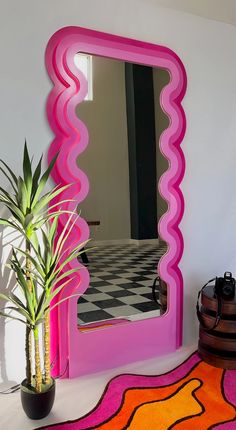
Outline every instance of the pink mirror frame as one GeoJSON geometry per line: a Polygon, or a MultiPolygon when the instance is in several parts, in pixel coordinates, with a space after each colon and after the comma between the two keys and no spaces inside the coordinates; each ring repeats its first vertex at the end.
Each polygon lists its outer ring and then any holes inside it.
{"type": "MultiPolygon", "coordinates": [[[[73,377],[168,353],[181,346],[182,342],[183,298],[183,279],[178,265],[183,253],[183,239],[179,226],[184,210],[184,202],[180,186],[185,170],[185,161],[180,145],[184,137],[186,126],[185,116],[181,103],[186,90],[186,74],[183,64],[176,54],[166,47],[77,27],[66,27],[56,32],[49,40],[46,51],[46,67],[53,84],[47,103],[48,122],[55,136],[48,151],[48,162],[60,150],[52,176],[56,184],[73,184],[53,202],[58,204],[65,199],[75,199],[62,207],[72,210],[87,196],[89,189],[88,177],[78,167],[77,158],[85,150],[89,140],[88,132],[84,123],[76,116],[75,108],[85,97],[87,84],[83,76],[74,64],[75,53],[82,52],[165,69],[170,73],[170,82],[164,88],[161,94],[161,103],[163,110],[169,117],[169,126],[162,134],[160,140],[160,150],[169,162],[169,167],[160,180],[159,187],[161,194],[168,204],[168,211],[161,219],[159,225],[159,234],[168,245],[168,251],[160,260],[158,268],[159,275],[168,284],[168,308],[166,314],[160,317],[113,325],[114,326],[81,332],[77,326],[77,297],[85,292],[89,284],[89,271],[75,260],[69,265],[73,268],[78,266],[78,272],[57,299],[58,301],[71,294],[77,295],[64,302],[51,312],[51,356],[54,361],[53,376],[64,373],[64,377],[73,377]]],[[[85,220],[79,217],[69,237],[70,247],[89,238],[89,229],[85,220]]],[[[67,215],[63,215],[60,220],[60,229],[67,223],[67,215]]]]}

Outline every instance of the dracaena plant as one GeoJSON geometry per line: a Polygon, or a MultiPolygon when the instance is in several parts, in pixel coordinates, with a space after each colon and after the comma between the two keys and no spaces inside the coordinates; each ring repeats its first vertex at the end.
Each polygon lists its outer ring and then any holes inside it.
{"type": "MultiPolygon", "coordinates": [[[[51,284],[47,283],[49,274],[50,264],[53,264],[53,252],[58,216],[63,212],[58,209],[57,205],[50,205],[50,215],[48,211],[48,206],[54,198],[66,189],[70,185],[54,187],[50,192],[45,193],[45,187],[56,160],[57,154],[53,159],[45,172],[41,174],[42,156],[33,171],[33,163],[30,159],[26,143],[25,143],[23,159],[23,175],[18,177],[4,161],[0,159],[0,169],[10,184],[10,192],[0,186],[0,201],[10,212],[10,218],[0,218],[0,224],[10,227],[21,233],[25,240],[24,259],[24,266],[20,261],[15,251],[10,264],[16,275],[18,284],[25,298],[24,304],[13,292],[7,297],[13,305],[8,309],[24,316],[26,327],[26,341],[25,345],[26,355],[26,377],[28,386],[33,386],[36,382],[36,390],[40,392],[41,388],[39,365],[38,336],[38,324],[42,322],[42,317],[44,324],[45,354],[45,380],[47,385],[50,381],[49,358],[49,312],[42,306],[50,300],[51,294],[56,294],[51,292],[55,285],[56,277],[51,284]],[[32,331],[34,335],[35,359],[35,378],[33,378],[32,359],[32,331]],[[44,251],[40,248],[38,236],[43,236],[44,251]],[[39,297],[38,292],[40,286],[44,289],[39,297]],[[43,317],[39,310],[44,309],[43,317]],[[45,280],[43,280],[43,269],[44,271],[45,280]],[[41,266],[40,272],[36,273],[41,266]]],[[[58,241],[64,242],[64,235],[58,241]]],[[[64,199],[61,204],[70,201],[64,199]]],[[[65,286],[59,287],[58,293],[65,286]]],[[[2,295],[1,298],[6,300],[6,296],[2,295]]],[[[7,315],[2,311],[2,317],[7,315]]],[[[59,267],[57,260],[55,267],[59,267]]],[[[78,247],[73,251],[78,252],[78,247]]]]}
{"type": "Polygon", "coordinates": [[[58,237],[57,233],[58,215],[54,216],[52,221],[47,220],[41,229],[42,239],[42,244],[32,245],[33,251],[30,255],[25,251],[19,248],[13,249],[13,252],[10,264],[11,269],[15,272],[17,284],[20,288],[20,294],[17,295],[12,292],[8,295],[0,294],[0,298],[6,301],[7,305],[4,309],[4,311],[0,311],[0,315],[14,319],[24,323],[33,334],[34,340],[34,350],[35,376],[31,380],[30,386],[35,389],[36,392],[40,392],[51,384],[50,366],[50,324],[49,311],[74,295],[68,295],[62,299],[56,301],[50,308],[50,304],[71,281],[71,275],[79,269],[66,266],[81,253],[85,243],[80,244],[72,248],[67,249],[65,245],[78,216],[75,214],[71,214],[64,228],[58,237]],[[43,325],[43,350],[44,356],[41,360],[40,354],[39,339],[39,326],[43,325]],[[29,258],[31,265],[30,271],[26,264],[19,259],[19,255],[29,258]],[[31,290],[28,289],[28,277],[30,277],[31,283],[31,290]],[[43,362],[43,370],[40,363],[43,362]]]}
{"type": "MultiPolygon", "coordinates": [[[[32,242],[37,247],[37,231],[49,217],[47,210],[48,206],[52,199],[62,192],[68,186],[62,187],[55,187],[52,191],[45,193],[44,191],[50,174],[56,161],[57,155],[54,157],[46,171],[42,175],[42,155],[34,170],[29,155],[26,142],[25,142],[23,158],[23,172],[22,176],[17,176],[7,164],[2,160],[0,160],[0,169],[7,180],[11,191],[6,190],[0,186],[0,202],[10,211],[11,219],[4,218],[0,218],[0,224],[11,227],[21,233],[25,239],[25,249],[28,255],[26,257],[26,266],[30,271],[30,260],[28,256],[31,252],[32,242]]],[[[27,325],[26,332],[26,344],[25,346],[27,354],[26,371],[26,376],[28,384],[32,383],[32,364],[30,360],[31,356],[30,352],[32,347],[31,332],[27,325]]],[[[29,293],[33,288],[32,282],[28,271],[26,277],[29,293]]],[[[50,208],[53,210],[54,206],[50,208]]]]}

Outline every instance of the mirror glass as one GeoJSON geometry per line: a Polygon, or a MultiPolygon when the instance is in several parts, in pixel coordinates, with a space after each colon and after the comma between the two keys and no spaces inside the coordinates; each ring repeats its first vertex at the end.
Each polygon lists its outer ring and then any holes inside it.
{"type": "Polygon", "coordinates": [[[158,235],[157,226],[159,219],[167,210],[167,205],[158,192],[158,180],[168,168],[168,163],[159,150],[159,139],[161,134],[168,126],[169,121],[160,104],[160,95],[164,86],[168,84],[170,77],[166,70],[128,63],[103,57],[76,54],[75,63],[85,76],[88,82],[88,93],[85,99],[76,109],[77,116],[85,123],[89,133],[89,144],[85,151],[78,157],[78,165],[88,176],[90,184],[89,194],[79,207],[81,215],[89,223],[91,241],[86,248],[95,247],[86,252],[81,260],[88,268],[90,275],[90,285],[82,297],[78,299],[78,326],[80,330],[109,325],[117,323],[159,316],[167,310],[167,285],[157,278],[157,263],[166,250],[166,245],[158,235]]]}

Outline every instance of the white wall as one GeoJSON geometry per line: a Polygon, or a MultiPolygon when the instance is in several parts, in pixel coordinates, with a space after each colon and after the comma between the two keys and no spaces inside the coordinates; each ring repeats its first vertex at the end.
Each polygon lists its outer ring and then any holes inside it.
{"type": "Polygon", "coordinates": [[[222,0],[146,0],[146,2],[151,3],[157,4],[157,3],[161,6],[168,7],[173,9],[180,10],[193,14],[212,19],[229,23],[236,25],[236,5],[235,0],[227,0],[227,2],[223,2],[222,0]]]}
{"type": "MultiPolygon", "coordinates": [[[[0,84],[0,109],[1,155],[17,169],[25,135],[27,138],[31,149],[37,156],[48,147],[52,135],[46,122],[44,112],[46,97],[51,87],[44,68],[44,51],[48,39],[60,27],[68,25],[78,25],[169,46],[183,59],[188,75],[188,91],[184,103],[188,124],[188,130],[182,146],[185,154],[187,169],[182,187],[186,203],[186,209],[181,228],[185,238],[185,250],[181,265],[185,283],[185,341],[189,342],[196,333],[197,323],[193,323],[195,310],[196,292],[203,282],[213,275],[222,274],[224,270],[236,271],[236,194],[234,190],[236,150],[236,124],[235,117],[236,109],[235,84],[236,66],[235,43],[236,29],[228,25],[207,20],[180,12],[160,8],[143,0],[66,0],[51,0],[38,2],[30,0],[10,1],[1,3],[0,26],[1,77],[0,84]]],[[[22,345],[23,333],[19,326],[9,323],[6,328],[5,339],[5,352],[6,372],[9,379],[19,380],[24,375],[24,362],[22,345]]],[[[3,365],[2,370],[3,375],[5,370],[3,365]]]]}

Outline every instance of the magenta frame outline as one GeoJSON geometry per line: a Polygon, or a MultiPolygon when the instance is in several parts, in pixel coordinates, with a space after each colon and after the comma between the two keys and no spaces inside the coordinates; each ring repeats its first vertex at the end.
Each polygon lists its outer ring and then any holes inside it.
{"type": "MultiPolygon", "coordinates": [[[[51,312],[51,356],[54,361],[53,376],[64,372],[64,377],[73,377],[94,372],[132,362],[171,352],[182,345],[183,297],[183,277],[178,265],[182,256],[184,247],[182,234],[179,227],[184,211],[184,201],[180,186],[185,170],[185,159],[180,146],[185,134],[186,121],[181,102],[186,91],[187,81],[185,69],[180,59],[173,51],[166,47],[83,28],[73,26],[60,29],[49,40],[46,51],[46,67],[53,84],[47,102],[47,115],[49,124],[55,136],[48,151],[48,163],[59,150],[60,150],[52,175],[54,182],[61,185],[73,183],[61,196],[56,198],[53,203],[59,203],[64,199],[72,198],[76,200],[63,206],[67,209],[73,209],[88,195],[89,185],[87,176],[76,164],[77,157],[85,150],[89,140],[88,130],[83,122],[76,116],[75,108],[85,97],[87,86],[83,76],[74,64],[74,56],[78,51],[166,69],[170,76],[170,82],[163,88],[160,99],[163,111],[169,116],[169,125],[160,138],[160,150],[169,163],[169,169],[164,173],[159,182],[159,190],[168,204],[168,210],[161,219],[158,227],[160,235],[168,245],[168,251],[161,259],[158,266],[158,273],[168,286],[168,309],[164,316],[149,319],[119,324],[101,329],[80,332],[77,327],[77,296],[64,302],[51,312]]],[[[78,267],[78,272],[56,300],[60,300],[70,294],[82,295],[89,284],[89,274],[87,269],[73,260],[69,267],[78,267]]],[[[69,239],[70,247],[89,238],[89,229],[85,219],[79,218],[69,239]]],[[[60,220],[59,231],[67,222],[67,215],[63,215],[60,220]]]]}

